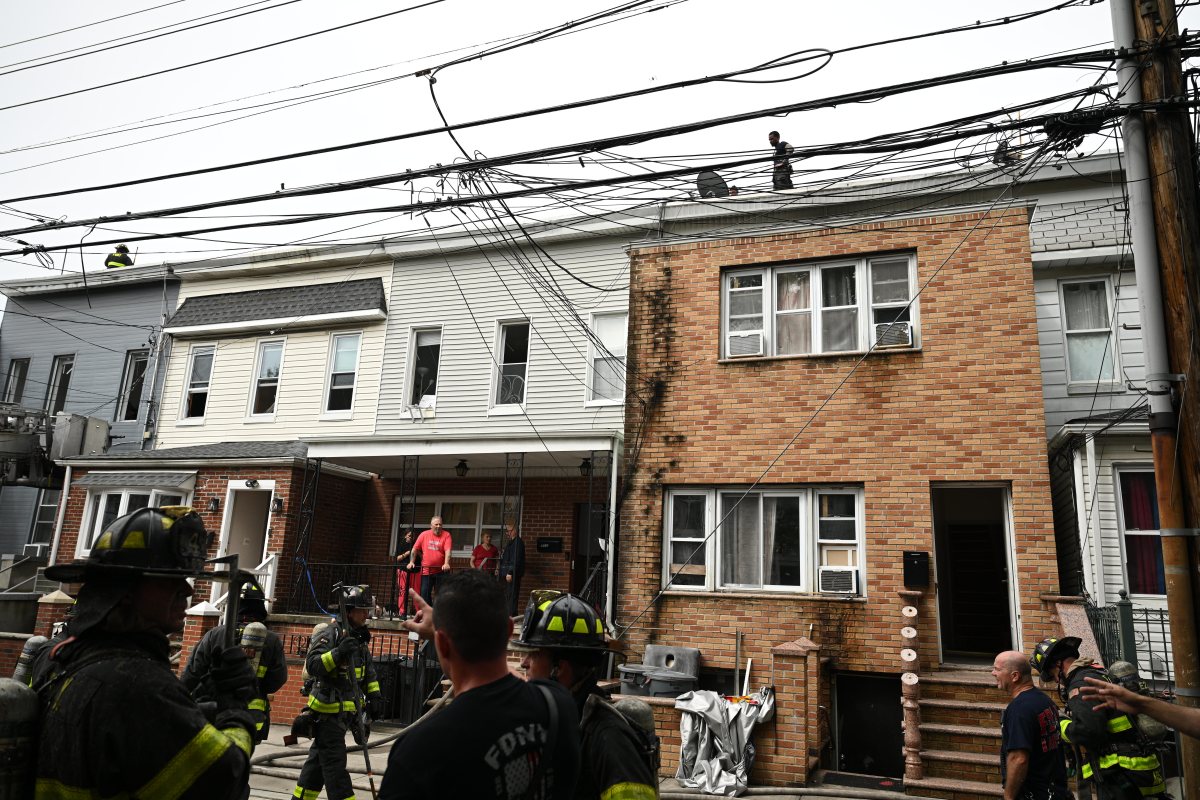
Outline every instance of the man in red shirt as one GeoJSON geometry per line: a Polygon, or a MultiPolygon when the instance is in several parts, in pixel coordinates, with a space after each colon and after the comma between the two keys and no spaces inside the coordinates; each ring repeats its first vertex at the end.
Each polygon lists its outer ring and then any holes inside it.
{"type": "Polygon", "coordinates": [[[482,542],[473,549],[471,562],[472,568],[481,570],[495,576],[500,551],[492,544],[492,533],[485,530],[482,534],[482,542]]]}
{"type": "Polygon", "coordinates": [[[421,551],[421,596],[428,603],[432,603],[435,588],[443,575],[450,570],[450,558],[452,543],[450,533],[442,529],[442,518],[436,516],[431,519],[430,527],[419,535],[413,547],[409,562],[410,568],[414,566],[416,552],[421,551]]]}

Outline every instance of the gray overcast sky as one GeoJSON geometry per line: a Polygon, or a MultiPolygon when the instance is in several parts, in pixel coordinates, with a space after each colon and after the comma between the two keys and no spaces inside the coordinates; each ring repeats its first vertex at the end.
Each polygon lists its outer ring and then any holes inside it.
{"type": "MultiPolygon", "coordinates": [[[[576,2],[446,0],[426,8],[219,62],[0,113],[0,198],[78,187],[395,134],[439,124],[426,78],[409,78],[188,133],[182,131],[251,113],[246,111],[35,149],[20,148],[143,120],[163,122],[411,73],[504,38],[557,25],[616,5],[616,0],[576,2]],[[169,133],[178,134],[155,142],[125,145],[169,133]]],[[[441,71],[436,86],[442,109],[452,123],[749,67],[806,48],[836,48],[1049,7],[1051,0],[794,2],[759,0],[655,0],[666,8],[441,71]]],[[[686,122],[1075,49],[1105,47],[1112,41],[1107,2],[1052,13],[1023,23],[836,56],[822,71],[801,80],[767,85],[712,84],[571,112],[463,131],[459,138],[468,150],[494,155],[686,122]]],[[[1083,88],[1098,78],[1098,72],[1062,68],[917,93],[866,104],[742,123],[623,148],[624,155],[650,157],[766,149],[766,132],[777,127],[793,146],[826,143],[907,128],[1083,88]]],[[[240,19],[0,77],[0,105],[14,104],[200,60],[416,5],[420,0],[336,2],[267,0],[241,10],[266,9],[240,19]]],[[[115,214],[356,178],[453,161],[461,155],[446,135],[436,136],[175,181],[15,204],[19,209],[52,218],[115,214]]],[[[20,62],[243,6],[251,0],[184,0],[150,12],[23,44],[10,43],[157,5],[167,0],[4,2],[6,24],[0,39],[0,74],[20,62]]],[[[364,217],[140,243],[139,264],[245,252],[264,243],[338,239],[424,227],[406,216],[397,220],[364,217]]],[[[313,213],[408,202],[407,186],[401,191],[380,188],[202,212],[204,219],[130,222],[92,231],[90,240],[240,221],[214,215],[313,213]]],[[[30,258],[0,261],[0,279],[47,273],[30,258]]],[[[45,245],[79,241],[86,228],[31,236],[45,245]]],[[[601,165],[575,166],[570,178],[601,178],[616,174],[601,165]]],[[[56,268],[80,269],[79,249],[54,254],[56,268]]],[[[88,269],[100,269],[106,248],[83,248],[88,269]]],[[[429,216],[433,225],[452,224],[454,217],[445,210],[429,216]]],[[[4,214],[0,226],[18,228],[23,219],[4,214]]]]}

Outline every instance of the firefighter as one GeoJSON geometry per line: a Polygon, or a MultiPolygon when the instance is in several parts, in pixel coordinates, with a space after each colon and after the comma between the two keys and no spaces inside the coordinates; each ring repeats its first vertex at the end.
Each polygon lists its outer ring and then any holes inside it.
{"type": "Polygon", "coordinates": [[[370,637],[366,622],[375,603],[364,585],[345,588],[345,618],[314,635],[307,654],[306,667],[314,682],[307,704],[306,714],[311,717],[312,744],[292,796],[301,800],[315,800],[324,787],[329,800],[347,800],[354,797],[354,790],[346,768],[347,754],[345,735],[348,729],[365,741],[366,731],[353,729],[361,719],[361,700],[365,698],[370,717],[375,720],[382,716],[382,697],[368,649],[370,637]]]}
{"type": "Polygon", "coordinates": [[[124,244],[118,244],[112,253],[106,259],[106,268],[119,268],[132,266],[134,262],[133,258],[129,255],[129,248],[124,244]]]}
{"type": "Polygon", "coordinates": [[[587,800],[657,800],[658,741],[653,732],[652,712],[644,701],[623,700],[620,709],[597,686],[608,650],[603,621],[590,605],[577,596],[542,589],[532,594],[514,650],[525,652],[522,663],[528,679],[546,679],[559,682],[571,693],[579,709],[582,761],[575,797],[587,800]]]}
{"type": "MultiPolygon", "coordinates": [[[[247,657],[255,663],[256,682],[254,696],[248,704],[248,709],[255,721],[256,743],[264,741],[270,732],[270,695],[276,692],[286,683],[288,675],[282,642],[278,636],[268,630],[263,643],[249,641],[244,635],[250,622],[264,623],[268,615],[263,590],[256,585],[248,584],[242,592],[238,608],[240,622],[235,636],[245,649],[252,644],[257,653],[247,649],[247,657]]],[[[214,660],[224,644],[225,625],[220,625],[206,632],[192,652],[180,680],[200,703],[213,701],[210,676],[214,660]]]]}
{"type": "Polygon", "coordinates": [[[1137,727],[1128,715],[1114,708],[1097,709],[1099,699],[1080,696],[1080,690],[1088,677],[1109,681],[1110,677],[1104,668],[1088,659],[1080,658],[1080,637],[1045,638],[1036,646],[1030,659],[1031,666],[1044,682],[1055,682],[1065,707],[1065,715],[1059,723],[1063,740],[1075,748],[1081,778],[1097,788],[1099,797],[1135,800],[1148,797],[1167,798],[1164,775],[1159,759],[1152,747],[1140,737],[1137,727]]]}
{"type": "Polygon", "coordinates": [[[34,666],[34,686],[42,703],[36,767],[36,800],[121,797],[237,800],[247,794],[254,725],[245,707],[253,689],[253,676],[243,651],[236,647],[217,653],[212,674],[216,704],[215,721],[210,724],[172,671],[168,635],[182,631],[187,601],[193,590],[187,579],[208,576],[204,564],[211,538],[197,514],[186,507],[144,508],[114,520],[100,535],[86,560],[47,568],[45,577],[67,583],[81,583],[75,614],[62,641],[40,652],[34,666]]]}

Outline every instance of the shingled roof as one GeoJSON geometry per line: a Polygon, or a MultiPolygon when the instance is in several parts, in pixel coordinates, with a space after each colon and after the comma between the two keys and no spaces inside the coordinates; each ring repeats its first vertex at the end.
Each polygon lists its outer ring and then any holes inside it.
{"type": "Polygon", "coordinates": [[[133,450],[81,456],[71,459],[72,462],[101,461],[123,461],[138,462],[204,460],[223,459],[233,460],[246,459],[304,459],[307,455],[308,444],[295,440],[281,441],[262,441],[228,442],[152,450],[133,450]]]}
{"type": "Polygon", "coordinates": [[[378,310],[386,313],[386,303],[382,278],[377,277],[356,280],[189,297],[167,321],[166,328],[186,328],[195,326],[218,325],[263,320],[290,319],[313,315],[325,315],[349,312],[378,310]]]}

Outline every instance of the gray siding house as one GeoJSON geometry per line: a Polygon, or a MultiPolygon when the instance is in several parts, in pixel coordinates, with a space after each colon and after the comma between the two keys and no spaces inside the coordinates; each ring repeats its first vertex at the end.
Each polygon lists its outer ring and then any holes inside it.
{"type": "MultiPolygon", "coordinates": [[[[0,367],[3,371],[3,404],[54,414],[64,413],[102,419],[109,424],[111,451],[141,449],[153,429],[166,354],[159,348],[163,316],[175,307],[179,282],[162,265],[91,272],[87,277],[71,274],[0,282],[0,292],[8,299],[0,326],[0,367]]],[[[51,542],[63,488],[61,469],[51,469],[42,481],[30,474],[27,462],[0,458],[5,468],[0,489],[0,555],[22,553],[26,544],[51,542]]]]}

